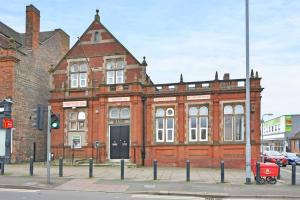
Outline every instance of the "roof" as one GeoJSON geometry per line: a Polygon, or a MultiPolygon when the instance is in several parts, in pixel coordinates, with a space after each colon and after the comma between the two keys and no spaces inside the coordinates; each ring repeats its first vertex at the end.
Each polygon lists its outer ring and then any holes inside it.
{"type": "MultiPolygon", "coordinates": [[[[17,43],[19,43],[20,46],[18,47],[24,46],[25,40],[25,33],[19,33],[2,22],[0,20],[0,33],[2,33],[5,37],[10,38],[10,37],[14,38],[17,43]]],[[[39,42],[42,43],[44,42],[55,34],[56,31],[55,30],[53,31],[48,31],[40,32],[39,35],[39,42]]]]}
{"type": "Polygon", "coordinates": [[[0,20],[0,33],[1,33],[7,37],[9,38],[10,37],[14,38],[16,41],[17,42],[20,44],[24,43],[23,42],[19,33],[14,30],[2,22],[0,20]]]}
{"type": "Polygon", "coordinates": [[[300,131],[298,132],[291,138],[289,139],[300,139],[300,131]]]}

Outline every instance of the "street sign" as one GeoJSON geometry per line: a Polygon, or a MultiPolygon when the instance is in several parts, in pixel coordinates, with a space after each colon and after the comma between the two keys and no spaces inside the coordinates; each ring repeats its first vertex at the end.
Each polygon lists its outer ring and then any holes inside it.
{"type": "Polygon", "coordinates": [[[4,118],[3,121],[3,128],[8,129],[14,128],[13,127],[13,120],[12,119],[4,118]]]}

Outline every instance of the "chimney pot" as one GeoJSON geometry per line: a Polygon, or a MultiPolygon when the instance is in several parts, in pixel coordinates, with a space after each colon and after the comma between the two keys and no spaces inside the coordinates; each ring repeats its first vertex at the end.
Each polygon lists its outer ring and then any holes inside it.
{"type": "Polygon", "coordinates": [[[230,74],[229,73],[225,73],[223,77],[223,80],[230,80],[230,74]]]}

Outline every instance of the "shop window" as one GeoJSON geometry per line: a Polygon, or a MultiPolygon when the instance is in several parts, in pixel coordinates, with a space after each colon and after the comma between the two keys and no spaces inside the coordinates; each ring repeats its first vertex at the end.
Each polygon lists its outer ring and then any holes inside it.
{"type": "Polygon", "coordinates": [[[224,108],[224,141],[240,141],[244,140],[244,109],[242,105],[226,105],[224,108]]]}
{"type": "Polygon", "coordinates": [[[175,128],[174,119],[175,114],[173,108],[159,108],[156,110],[155,117],[156,137],[156,142],[174,142],[174,126],[175,128]]]}
{"type": "Polygon", "coordinates": [[[73,112],[69,113],[69,130],[72,131],[80,131],[85,129],[86,114],[85,113],[81,111],[82,112],[73,112]]]}
{"type": "Polygon", "coordinates": [[[203,141],[207,141],[208,139],[208,110],[207,106],[193,106],[189,108],[189,140],[190,142],[203,141]]]}
{"type": "Polygon", "coordinates": [[[125,64],[124,59],[108,59],[106,62],[106,80],[107,84],[119,84],[124,83],[124,70],[125,64]]]}
{"type": "Polygon", "coordinates": [[[71,88],[82,88],[87,87],[87,65],[88,64],[84,63],[79,64],[75,63],[71,65],[70,70],[70,82],[71,88]]]}

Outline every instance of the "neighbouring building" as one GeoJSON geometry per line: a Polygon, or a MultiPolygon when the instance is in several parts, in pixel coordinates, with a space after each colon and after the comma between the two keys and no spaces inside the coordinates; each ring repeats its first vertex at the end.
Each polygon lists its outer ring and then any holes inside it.
{"type": "Polygon", "coordinates": [[[13,120],[13,128],[4,129],[2,118],[0,122],[0,157],[5,158],[9,162],[20,162],[28,160],[30,156],[34,156],[35,161],[41,161],[45,160],[46,151],[46,127],[41,130],[36,129],[32,125],[35,121],[34,116],[34,110],[38,105],[46,107],[50,96],[49,92],[50,88],[49,70],[52,65],[56,65],[58,62],[69,49],[69,37],[62,29],[56,29],[52,31],[40,31],[40,11],[32,5],[26,6],[26,33],[20,33],[14,30],[2,22],[0,22],[0,117],[4,117],[8,117],[13,120]],[[4,106],[5,102],[12,102],[9,112],[5,113],[4,106]]]}
{"type": "Polygon", "coordinates": [[[292,151],[293,153],[293,148],[294,150],[297,145],[297,143],[299,148],[299,144],[297,142],[297,133],[300,132],[300,115],[282,115],[284,116],[277,117],[266,121],[262,123],[263,135],[263,149],[264,151],[269,150],[273,150],[281,152],[292,151]]]}
{"type": "MultiPolygon", "coordinates": [[[[146,72],[147,64],[145,58],[141,62],[132,55],[113,35],[100,21],[100,17],[97,10],[95,18],[77,42],[52,70],[52,86],[50,103],[52,107],[52,111],[60,115],[60,129],[52,129],[52,152],[55,158],[59,157],[85,159],[92,157],[98,162],[112,162],[124,159],[139,165],[151,165],[153,160],[157,160],[159,165],[178,166],[184,166],[187,159],[191,161],[191,166],[218,167],[221,160],[225,161],[227,167],[241,168],[245,166],[245,79],[230,79],[229,74],[225,74],[223,80],[219,79],[217,71],[213,80],[209,81],[185,82],[181,76],[178,83],[154,84],[146,72]]],[[[252,159],[260,159],[260,117],[261,93],[260,78],[251,71],[251,133],[252,159]]]]}

